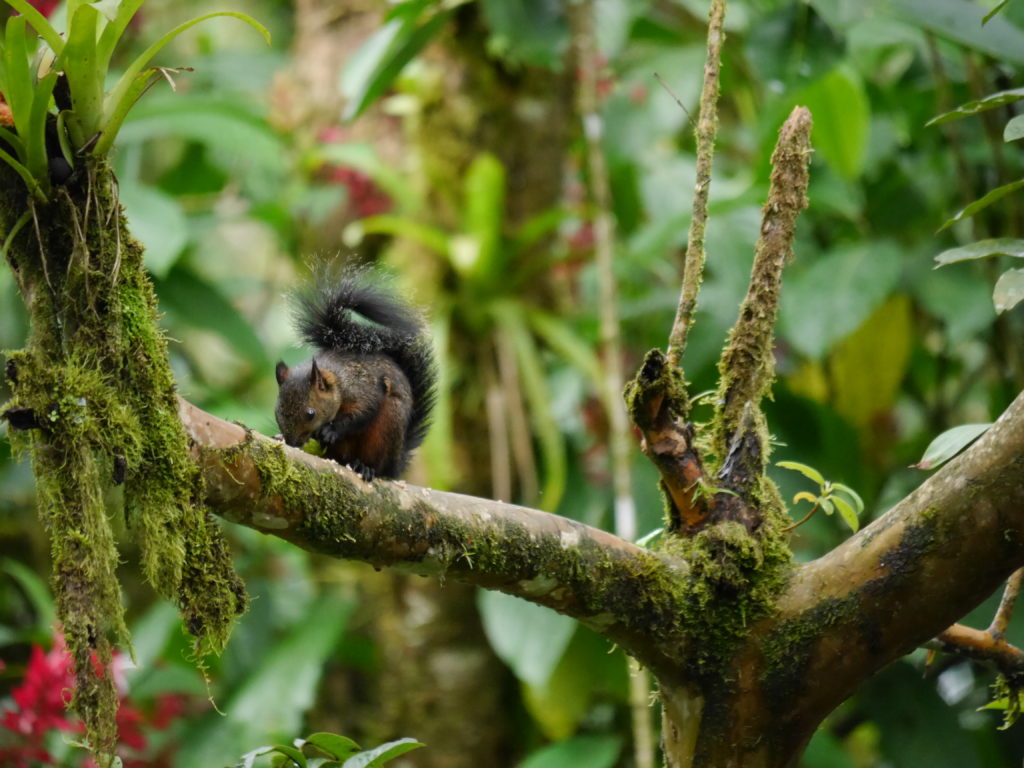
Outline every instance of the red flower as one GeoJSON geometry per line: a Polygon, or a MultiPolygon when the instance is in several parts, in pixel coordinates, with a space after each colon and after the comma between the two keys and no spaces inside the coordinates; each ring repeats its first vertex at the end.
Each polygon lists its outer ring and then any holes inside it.
{"type": "Polygon", "coordinates": [[[61,0],[29,0],[30,4],[42,13],[45,17],[49,17],[59,4],[61,0]]]}
{"type": "Polygon", "coordinates": [[[73,683],[70,658],[64,645],[62,636],[58,635],[53,648],[47,654],[38,646],[33,646],[22,684],[14,689],[11,694],[16,707],[3,712],[0,727],[18,736],[14,746],[0,747],[0,764],[21,768],[51,760],[43,745],[47,733],[52,730],[69,731],[81,731],[82,724],[70,721],[66,716],[65,704],[73,683]]]}

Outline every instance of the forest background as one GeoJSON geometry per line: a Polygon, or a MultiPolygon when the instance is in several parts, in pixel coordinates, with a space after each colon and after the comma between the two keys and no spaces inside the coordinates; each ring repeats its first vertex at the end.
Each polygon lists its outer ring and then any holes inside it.
{"type": "MultiPolygon", "coordinates": [[[[615,515],[606,410],[601,400],[600,297],[594,254],[603,222],[612,221],[624,370],[633,371],[649,347],[662,346],[676,306],[694,174],[693,125],[704,57],[706,2],[613,0],[573,6],[558,2],[174,2],[150,0],[130,34],[137,52],[174,23],[210,10],[244,10],[272,29],[273,45],[226,19],[194,29],[161,55],[176,90],[159,83],[129,114],[114,154],[122,200],[156,286],[180,392],[208,411],[273,435],[274,360],[302,360],[284,296],[316,263],[340,258],[376,263],[428,314],[443,373],[436,425],[411,474],[414,482],[525,503],[637,538],[661,526],[657,474],[635,445],[630,455],[634,521],[615,515]],[[609,194],[599,191],[579,93],[592,81],[603,124],[598,146],[609,194]],[[593,39],[580,14],[594,12],[593,39]]],[[[1012,1],[983,27],[986,5],[960,0],[737,2],[727,15],[719,134],[707,240],[708,272],[684,365],[696,392],[713,387],[717,354],[745,290],[777,128],[795,104],[808,105],[815,119],[809,207],[799,223],[796,259],[786,275],[776,353],[779,379],[766,412],[778,443],[773,459],[804,462],[861,493],[867,508],[861,523],[881,514],[928,476],[917,464],[933,438],[954,425],[990,423],[1024,386],[1023,310],[996,313],[993,290],[1012,258],[963,261],[934,270],[940,252],[986,237],[1020,237],[1024,219],[1019,193],[938,232],[962,206],[1021,176],[1020,146],[1003,140],[1014,103],[953,122],[927,124],[957,105],[1020,85],[1024,54],[1024,7],[1012,1]]],[[[505,596],[396,576],[300,552],[282,541],[224,525],[253,601],[223,656],[210,662],[210,690],[187,656],[176,612],[141,582],[127,536],[122,571],[138,669],[125,669],[122,740],[129,765],[225,765],[262,743],[330,729],[368,743],[412,735],[429,746],[404,758],[411,765],[633,766],[629,668],[622,653],[571,620],[505,596]]],[[[804,766],[1010,766],[1024,751],[1021,726],[999,731],[1000,713],[986,710],[991,672],[921,651],[887,668],[830,717],[806,751],[804,766]]],[[[32,475],[0,442],[0,697],[38,685],[40,708],[62,679],[48,587],[49,544],[34,515],[32,475]]],[[[836,518],[817,515],[795,532],[792,547],[801,561],[828,551],[849,533],[836,518]]],[[[0,349],[21,347],[27,326],[9,269],[0,270],[0,349]]],[[[84,761],[54,722],[33,724],[57,765],[84,761]]],[[[787,500],[808,487],[799,473],[773,472],[787,500]]],[[[964,621],[986,626],[997,598],[964,621]]],[[[7,717],[0,750],[20,738],[7,717]]],[[[1018,612],[1008,639],[1024,638],[1024,617],[1018,612]]]]}

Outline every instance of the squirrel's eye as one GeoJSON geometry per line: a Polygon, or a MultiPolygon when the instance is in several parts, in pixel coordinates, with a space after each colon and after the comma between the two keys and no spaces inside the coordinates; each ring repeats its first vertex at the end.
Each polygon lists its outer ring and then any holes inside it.
{"type": "Polygon", "coordinates": [[[305,416],[306,414],[307,419],[311,420],[315,418],[316,414],[316,410],[310,407],[306,409],[305,416]]]}

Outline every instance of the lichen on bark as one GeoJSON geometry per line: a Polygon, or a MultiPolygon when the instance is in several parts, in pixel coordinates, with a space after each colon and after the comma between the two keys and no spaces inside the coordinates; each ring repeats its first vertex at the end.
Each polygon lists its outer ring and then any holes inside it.
{"type": "Polygon", "coordinates": [[[69,185],[56,188],[48,203],[33,202],[9,168],[0,169],[0,229],[4,240],[27,211],[28,223],[10,240],[6,257],[30,316],[30,335],[23,350],[8,353],[5,369],[14,397],[0,409],[10,422],[12,444],[31,459],[36,481],[39,515],[50,535],[58,619],[74,661],[76,684],[71,703],[86,723],[86,739],[102,761],[111,759],[117,737],[115,721],[117,694],[108,668],[115,644],[131,649],[116,572],[120,560],[107,506],[108,489],[123,484],[125,521],[140,545],[142,571],[159,593],[178,604],[188,630],[195,636],[196,657],[223,648],[233,619],[245,609],[245,589],[232,569],[226,543],[203,504],[202,478],[189,456],[188,439],[178,418],[165,338],[157,323],[155,295],[143,268],[142,249],[130,236],[117,197],[117,185],[109,165],[103,160],[84,161],[69,185]]]}

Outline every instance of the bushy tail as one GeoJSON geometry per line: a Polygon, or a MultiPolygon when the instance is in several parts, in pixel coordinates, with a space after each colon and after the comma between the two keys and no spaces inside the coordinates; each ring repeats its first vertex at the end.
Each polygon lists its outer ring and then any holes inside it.
{"type": "Polygon", "coordinates": [[[358,276],[347,276],[331,283],[317,280],[318,286],[297,295],[297,329],[305,341],[319,348],[361,354],[383,353],[389,355],[407,376],[412,390],[413,406],[405,443],[406,450],[410,452],[422,443],[429,425],[429,417],[436,398],[436,365],[430,341],[425,334],[420,316],[400,299],[381,289],[368,285],[358,276]]]}

